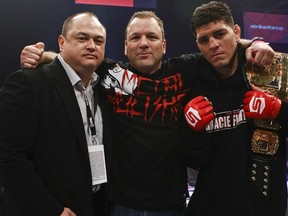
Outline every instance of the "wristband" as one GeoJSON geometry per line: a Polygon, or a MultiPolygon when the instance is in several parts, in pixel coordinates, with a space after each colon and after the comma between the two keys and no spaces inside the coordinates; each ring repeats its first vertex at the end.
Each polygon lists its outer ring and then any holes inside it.
{"type": "Polygon", "coordinates": [[[257,41],[261,41],[264,42],[264,41],[263,37],[256,37],[252,38],[250,45],[251,45],[255,42],[257,41]]]}

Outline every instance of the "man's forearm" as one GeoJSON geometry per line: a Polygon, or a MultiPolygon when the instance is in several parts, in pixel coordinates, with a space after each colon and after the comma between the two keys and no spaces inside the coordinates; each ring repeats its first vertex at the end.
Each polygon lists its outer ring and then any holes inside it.
{"type": "Polygon", "coordinates": [[[46,64],[52,62],[57,55],[58,54],[52,51],[45,51],[43,54],[42,58],[40,59],[39,64],[46,64]]]}

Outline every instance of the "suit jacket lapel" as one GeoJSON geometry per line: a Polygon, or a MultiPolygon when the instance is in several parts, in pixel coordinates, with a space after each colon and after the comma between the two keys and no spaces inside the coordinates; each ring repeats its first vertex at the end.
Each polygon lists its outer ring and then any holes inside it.
{"type": "MultiPolygon", "coordinates": [[[[88,151],[83,122],[79,106],[75,95],[74,90],[68,77],[64,69],[58,59],[56,58],[52,64],[53,69],[51,70],[51,74],[55,80],[55,86],[60,97],[64,107],[71,122],[71,124],[74,130],[74,134],[79,142],[83,151],[83,152],[89,161],[89,156],[88,151]]],[[[73,134],[70,135],[73,136],[73,134]]]]}

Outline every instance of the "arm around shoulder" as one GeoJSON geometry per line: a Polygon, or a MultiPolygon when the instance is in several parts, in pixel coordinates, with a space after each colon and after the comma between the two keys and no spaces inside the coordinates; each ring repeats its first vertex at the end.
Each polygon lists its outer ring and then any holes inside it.
{"type": "Polygon", "coordinates": [[[42,58],[40,59],[39,64],[46,64],[52,62],[57,55],[58,54],[52,51],[45,51],[43,54],[42,58]]]}
{"type": "Polygon", "coordinates": [[[39,64],[46,64],[52,62],[53,60],[57,55],[57,53],[50,51],[44,51],[45,46],[43,42],[38,42],[38,43],[31,45],[25,46],[23,50],[21,52],[20,59],[20,63],[22,68],[32,69],[36,68],[39,64]]]}

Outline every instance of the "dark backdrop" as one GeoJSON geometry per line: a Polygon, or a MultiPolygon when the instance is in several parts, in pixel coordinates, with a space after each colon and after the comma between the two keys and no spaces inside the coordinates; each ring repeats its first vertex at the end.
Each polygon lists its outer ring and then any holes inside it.
{"type": "MultiPolygon", "coordinates": [[[[75,4],[73,0],[0,0],[0,27],[1,31],[0,36],[1,41],[0,52],[0,87],[8,75],[8,74],[20,68],[19,59],[20,53],[24,46],[28,44],[33,44],[40,40],[46,43],[46,50],[58,51],[57,38],[61,31],[62,24],[65,19],[73,13],[85,11],[92,11],[98,15],[102,23],[106,26],[108,34],[106,50],[106,57],[110,57],[119,60],[127,60],[123,54],[124,36],[124,31],[127,23],[131,15],[136,11],[143,10],[147,8],[135,8],[91,5],[75,4]]],[[[165,23],[166,37],[168,44],[166,58],[186,53],[197,51],[195,40],[189,28],[189,21],[193,10],[196,6],[209,1],[193,0],[157,0],[158,7],[155,11],[165,23]]],[[[261,12],[288,12],[288,0],[222,0],[230,6],[234,15],[235,22],[242,26],[243,22],[243,10],[251,8],[261,12]]],[[[288,52],[287,44],[270,44],[274,49],[279,51],[288,52]]]]}

